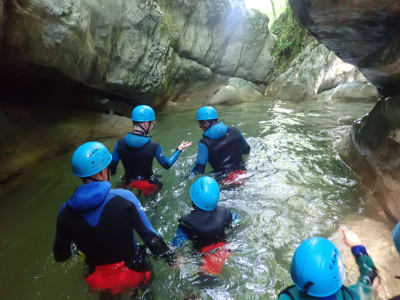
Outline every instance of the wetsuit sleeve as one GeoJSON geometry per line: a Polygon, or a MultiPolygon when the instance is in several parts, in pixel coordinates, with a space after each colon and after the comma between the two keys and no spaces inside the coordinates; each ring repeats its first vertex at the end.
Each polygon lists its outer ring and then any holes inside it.
{"type": "Polygon", "coordinates": [[[208,159],[208,149],[206,145],[202,143],[199,143],[198,146],[198,151],[196,163],[191,172],[196,174],[203,173],[204,173],[205,169],[208,159]]]}
{"type": "Polygon", "coordinates": [[[156,151],[156,155],[155,156],[157,160],[162,167],[166,169],[168,169],[175,163],[179,156],[182,151],[177,149],[171,156],[170,158],[167,158],[164,154],[160,145],[159,145],[156,151]]]}
{"type": "Polygon", "coordinates": [[[112,175],[116,174],[116,171],[118,163],[120,159],[119,155],[117,151],[117,149],[118,141],[115,145],[112,156],[112,160],[110,164],[110,170],[112,175]]]}
{"type": "Polygon", "coordinates": [[[157,256],[168,259],[169,255],[169,249],[162,238],[156,230],[152,226],[143,210],[141,205],[136,197],[132,192],[122,189],[113,190],[113,193],[122,197],[130,201],[133,205],[129,209],[129,214],[132,226],[152,253],[157,256]]]}
{"type": "Polygon", "coordinates": [[[186,240],[188,240],[188,237],[180,227],[178,227],[176,235],[173,240],[172,243],[172,245],[178,248],[179,248],[183,245],[186,240]]]}
{"type": "Polygon", "coordinates": [[[365,247],[360,245],[361,246],[358,246],[352,247],[352,252],[356,260],[358,267],[359,267],[360,275],[358,282],[363,284],[372,285],[374,279],[378,276],[378,272],[371,257],[368,254],[365,247]]]}
{"type": "Polygon", "coordinates": [[[365,247],[361,245],[352,247],[352,252],[356,260],[359,269],[360,275],[357,284],[350,286],[349,288],[353,295],[357,294],[361,296],[366,299],[372,294],[372,286],[374,279],[378,276],[378,272],[371,257],[368,254],[365,247]]]}
{"type": "Polygon", "coordinates": [[[54,243],[53,248],[54,259],[61,262],[69,259],[71,255],[71,247],[72,239],[69,234],[65,231],[62,225],[61,217],[61,211],[64,207],[60,210],[60,213],[57,219],[56,231],[56,235],[54,243]]]}
{"type": "Polygon", "coordinates": [[[241,146],[242,154],[249,154],[249,153],[251,149],[247,142],[243,136],[242,134],[241,137],[241,146]]]}

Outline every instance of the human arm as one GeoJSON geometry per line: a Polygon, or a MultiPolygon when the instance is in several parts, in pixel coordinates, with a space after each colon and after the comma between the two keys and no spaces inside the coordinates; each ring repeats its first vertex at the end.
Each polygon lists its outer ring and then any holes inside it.
{"type": "Polygon", "coordinates": [[[62,224],[62,219],[61,221],[60,215],[62,211],[65,206],[63,206],[60,211],[58,218],[57,217],[56,234],[53,249],[54,259],[59,262],[61,262],[65,261],[69,259],[71,255],[71,246],[72,240],[70,236],[65,229],[62,224]]]}
{"type": "Polygon", "coordinates": [[[242,134],[241,137],[241,148],[242,154],[249,154],[249,153],[251,149],[247,142],[243,136],[242,134]]]}
{"type": "Polygon", "coordinates": [[[173,240],[172,243],[172,245],[178,248],[179,248],[183,245],[186,240],[188,240],[188,237],[183,230],[179,227],[178,227],[176,235],[173,240]]]}
{"type": "Polygon", "coordinates": [[[110,166],[110,170],[112,175],[116,174],[116,171],[118,163],[120,159],[119,155],[117,151],[117,143],[116,143],[114,148],[112,156],[112,160],[109,166],[110,166]]]}
{"type": "Polygon", "coordinates": [[[208,149],[206,145],[202,143],[199,143],[198,146],[198,152],[196,161],[195,165],[191,171],[191,172],[196,174],[200,174],[204,173],[205,169],[208,159],[208,149]]]}
{"type": "Polygon", "coordinates": [[[132,226],[142,239],[145,244],[154,255],[158,257],[163,258],[167,261],[168,264],[173,264],[175,256],[170,250],[158,232],[153,228],[148,219],[139,202],[134,194],[129,191],[120,189],[118,193],[126,199],[130,201],[133,205],[129,207],[129,211],[128,211],[132,226]]]}
{"type": "Polygon", "coordinates": [[[156,151],[156,155],[155,156],[157,160],[162,167],[166,169],[169,169],[176,161],[183,150],[191,146],[192,144],[191,142],[183,141],[182,142],[177,148],[176,151],[172,154],[170,158],[166,157],[163,152],[161,146],[159,145],[156,151]]]}
{"type": "Polygon", "coordinates": [[[360,240],[358,236],[352,232],[347,230],[343,227],[341,230],[343,234],[343,240],[345,244],[351,248],[352,253],[355,258],[360,272],[360,276],[358,280],[358,284],[362,284],[368,286],[372,286],[375,278],[378,277],[378,272],[371,257],[368,254],[366,248],[362,245],[360,240]]]}

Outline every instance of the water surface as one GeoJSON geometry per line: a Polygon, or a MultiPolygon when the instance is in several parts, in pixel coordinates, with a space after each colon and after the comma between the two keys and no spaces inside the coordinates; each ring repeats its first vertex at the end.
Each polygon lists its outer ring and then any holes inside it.
{"type": "MultiPolygon", "coordinates": [[[[248,103],[230,107],[217,107],[223,121],[240,129],[252,148],[251,153],[246,159],[249,178],[245,185],[235,190],[222,190],[220,205],[230,208],[239,216],[239,220],[230,231],[228,237],[233,253],[220,276],[208,278],[199,275],[196,268],[202,259],[193,252],[189,241],[179,252],[184,265],[180,268],[172,269],[161,261],[153,261],[155,277],[150,287],[145,290],[141,298],[162,299],[182,299],[196,296],[202,299],[272,299],[285,287],[291,283],[288,271],[293,251],[303,239],[316,235],[329,236],[347,215],[363,211],[362,200],[355,177],[339,158],[332,146],[338,128],[342,128],[369,111],[373,104],[362,102],[339,102],[317,101],[296,102],[286,101],[266,101],[255,103],[248,103]]],[[[2,187],[0,206],[0,285],[3,299],[97,299],[97,295],[89,292],[83,279],[83,261],[78,255],[63,264],[54,262],[51,253],[57,213],[62,204],[80,183],[71,173],[70,162],[71,152],[60,157],[44,162],[2,187]]],[[[152,138],[161,144],[166,154],[170,155],[182,139],[194,141],[194,146],[183,153],[175,165],[168,171],[164,170],[155,162],[155,172],[161,175],[164,186],[162,193],[152,200],[146,199],[142,203],[151,222],[167,241],[171,241],[175,234],[179,217],[191,210],[191,204],[188,192],[190,184],[197,178],[187,176],[195,161],[198,141],[202,136],[194,117],[196,108],[182,105],[178,108],[169,108],[157,113],[157,123],[152,138]]],[[[115,184],[124,172],[120,164],[117,175],[111,181],[115,184]]],[[[112,150],[115,140],[105,140],[105,144],[112,150]]]]}

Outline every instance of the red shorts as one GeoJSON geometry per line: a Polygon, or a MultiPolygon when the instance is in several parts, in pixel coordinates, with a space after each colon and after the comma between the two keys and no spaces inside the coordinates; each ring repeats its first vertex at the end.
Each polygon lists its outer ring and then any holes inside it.
{"type": "Polygon", "coordinates": [[[142,192],[143,196],[147,196],[154,195],[158,190],[159,192],[160,187],[159,185],[151,183],[147,180],[133,180],[128,184],[129,188],[134,188],[142,192]]]}
{"type": "Polygon", "coordinates": [[[139,272],[135,271],[125,266],[124,261],[116,263],[98,266],[96,267],[94,272],[85,278],[86,281],[92,290],[97,291],[105,291],[110,293],[114,295],[121,293],[128,293],[139,287],[141,285],[148,282],[151,275],[151,271],[139,272]]]}
{"type": "Polygon", "coordinates": [[[245,170],[236,170],[238,171],[233,171],[228,174],[222,181],[222,185],[223,184],[227,186],[239,186],[243,185],[246,181],[246,177],[243,175],[247,174],[245,170]]]}
{"type": "Polygon", "coordinates": [[[204,262],[199,268],[206,273],[211,274],[220,274],[224,265],[229,257],[231,256],[231,252],[225,246],[229,243],[224,242],[217,242],[219,243],[214,243],[208,246],[203,247],[200,251],[203,255],[204,262]]]}

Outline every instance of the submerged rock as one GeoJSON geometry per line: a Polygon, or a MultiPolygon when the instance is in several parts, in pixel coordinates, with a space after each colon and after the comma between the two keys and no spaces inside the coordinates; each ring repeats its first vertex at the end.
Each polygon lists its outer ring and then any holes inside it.
{"type": "Polygon", "coordinates": [[[324,97],[333,100],[363,100],[376,102],[379,96],[376,87],[368,83],[352,82],[344,83],[339,85],[332,90],[328,92],[330,94],[325,94],[324,97]]]}
{"type": "Polygon", "coordinates": [[[207,104],[213,105],[218,104],[229,104],[229,105],[243,102],[254,101],[260,100],[263,96],[257,89],[255,85],[248,81],[238,78],[230,78],[228,82],[229,84],[219,89],[213,97],[209,100],[207,104]]]}

